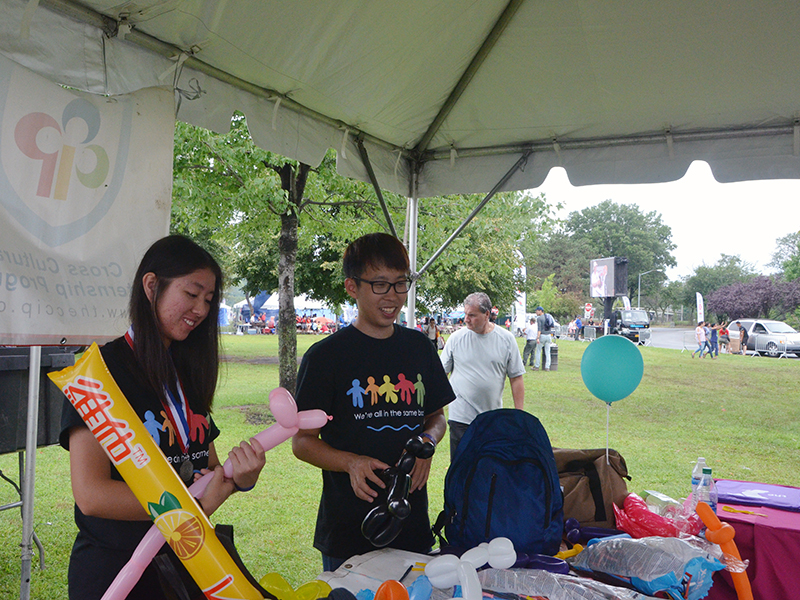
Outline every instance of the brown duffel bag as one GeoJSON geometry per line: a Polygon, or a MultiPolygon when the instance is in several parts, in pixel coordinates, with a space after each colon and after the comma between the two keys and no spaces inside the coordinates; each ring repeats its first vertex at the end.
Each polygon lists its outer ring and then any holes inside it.
{"type": "Polygon", "coordinates": [[[606,464],[606,449],[573,449],[553,448],[560,482],[563,489],[564,499],[564,519],[575,518],[584,526],[607,528],[615,528],[615,518],[612,503],[621,508],[628,493],[626,480],[630,480],[625,460],[616,450],[608,449],[608,460],[610,464],[606,464]]]}

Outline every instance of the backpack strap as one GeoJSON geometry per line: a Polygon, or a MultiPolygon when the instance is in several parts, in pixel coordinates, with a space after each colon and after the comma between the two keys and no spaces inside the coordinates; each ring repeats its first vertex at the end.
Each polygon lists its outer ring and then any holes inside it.
{"type": "Polygon", "coordinates": [[[439,547],[442,548],[450,545],[444,535],[444,529],[447,524],[452,522],[452,515],[448,515],[446,509],[440,512],[434,524],[431,529],[432,532],[439,542],[439,547]]]}
{"type": "Polygon", "coordinates": [[[563,467],[563,472],[578,472],[583,471],[588,479],[590,491],[595,504],[595,514],[594,521],[599,522],[607,521],[605,506],[602,489],[602,483],[598,472],[594,462],[590,461],[577,460],[568,463],[563,467]]]}

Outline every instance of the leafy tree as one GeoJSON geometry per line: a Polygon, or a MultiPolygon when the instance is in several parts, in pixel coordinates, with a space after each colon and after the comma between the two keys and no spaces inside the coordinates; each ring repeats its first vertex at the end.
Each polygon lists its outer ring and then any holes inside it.
{"type": "Polygon", "coordinates": [[[543,236],[541,241],[530,254],[526,256],[527,276],[535,281],[542,281],[553,274],[553,283],[557,289],[575,295],[580,298],[588,296],[589,284],[589,263],[592,258],[596,258],[594,250],[590,246],[588,240],[574,236],[570,236],[563,231],[557,230],[543,236]]]}
{"type": "MultiPolygon", "coordinates": [[[[249,298],[261,290],[279,290],[280,384],[294,390],[296,375],[296,332],[293,300],[296,289],[335,306],[347,299],[341,280],[341,255],[349,242],[363,234],[388,229],[374,191],[370,185],[337,175],[333,150],[316,169],[260,149],[252,143],[243,114],[235,114],[228,133],[219,134],[178,122],[175,136],[173,202],[173,229],[200,239],[218,252],[233,284],[238,284],[249,298]]],[[[532,225],[550,210],[544,198],[520,193],[504,193],[494,197],[417,285],[421,308],[457,306],[470,291],[485,290],[497,305],[510,305],[520,285],[518,244],[531,234],[532,225]]],[[[421,199],[418,255],[421,266],[479,201],[480,195],[421,199]]],[[[405,199],[390,193],[384,194],[393,221],[402,227],[405,214],[405,199]]]]}
{"type": "Polygon", "coordinates": [[[660,286],[648,296],[652,299],[653,305],[661,312],[662,318],[666,313],[667,309],[672,308],[674,311],[684,298],[684,282],[680,280],[674,280],[660,286]]]}
{"type": "MultiPolygon", "coordinates": [[[[514,300],[517,290],[523,290],[526,283],[521,271],[522,257],[519,248],[526,238],[534,236],[535,223],[552,210],[544,197],[521,193],[501,193],[494,197],[437,260],[419,283],[418,292],[421,309],[451,308],[460,304],[469,293],[480,291],[487,293],[496,307],[509,307],[514,300]]],[[[420,268],[482,198],[476,195],[455,195],[438,198],[427,198],[421,200],[418,254],[420,268]]]]}
{"type": "Polygon", "coordinates": [[[700,292],[707,301],[711,293],[724,286],[737,282],[746,282],[752,280],[756,275],[753,265],[745,262],[740,257],[722,254],[717,263],[711,266],[703,264],[695,269],[695,273],[685,280],[683,302],[690,306],[695,306],[696,292],[700,292]]]}
{"type": "Polygon", "coordinates": [[[800,304],[800,281],[787,282],[773,277],[759,276],[747,282],[739,282],[720,288],[711,294],[707,302],[709,312],[716,313],[719,317],[731,320],[742,318],[772,318],[783,319],[795,312],[800,304]]]}
{"type": "Polygon", "coordinates": [[[610,200],[606,200],[597,205],[569,215],[564,230],[576,240],[584,240],[595,254],[592,258],[607,257],[626,257],[628,261],[628,296],[633,298],[637,289],[639,273],[656,269],[665,270],[677,263],[671,253],[676,248],[672,241],[671,228],[662,222],[660,215],[654,211],[642,213],[637,204],[627,205],[617,204],[610,200]]]}
{"type": "MultiPolygon", "coordinates": [[[[279,339],[280,384],[290,390],[294,390],[296,378],[296,335],[294,301],[297,257],[306,258],[321,249],[309,242],[315,235],[301,235],[301,221],[342,225],[350,216],[333,214],[368,205],[365,185],[338,177],[335,172],[335,157],[331,152],[317,169],[262,150],[252,142],[243,114],[235,114],[228,133],[220,134],[181,123],[176,127],[174,157],[173,212],[175,227],[188,234],[210,236],[219,246],[231,248],[225,262],[231,272],[231,278],[251,297],[261,290],[279,290],[279,339]]],[[[314,268],[326,270],[330,261],[307,260],[300,272],[319,284],[327,279],[324,275],[309,273],[314,268]]],[[[314,290],[317,296],[325,294],[322,290],[314,290]]]]}
{"type": "Polygon", "coordinates": [[[535,308],[540,305],[545,309],[545,311],[550,313],[563,323],[567,322],[577,315],[583,313],[583,297],[574,293],[566,292],[556,287],[554,274],[550,274],[543,281],[540,289],[534,291],[528,295],[528,304],[527,308],[528,312],[533,312],[535,308]]]}
{"type": "Polygon", "coordinates": [[[784,276],[787,281],[794,281],[800,279],[800,234],[798,234],[794,253],[790,255],[787,259],[782,262],[784,276]]]}
{"type": "Polygon", "coordinates": [[[773,253],[771,262],[766,266],[772,268],[778,271],[783,271],[786,269],[785,262],[792,261],[796,263],[800,263],[800,230],[799,232],[791,233],[776,240],[776,249],[773,253]]]}

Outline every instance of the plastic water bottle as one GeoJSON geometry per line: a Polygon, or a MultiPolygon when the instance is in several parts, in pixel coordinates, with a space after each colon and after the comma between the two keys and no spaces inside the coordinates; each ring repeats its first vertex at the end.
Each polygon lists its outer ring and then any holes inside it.
{"type": "Polygon", "coordinates": [[[718,498],[718,493],[712,474],[712,468],[705,467],[702,471],[702,477],[697,487],[695,495],[697,503],[698,502],[702,501],[708,504],[714,513],[716,513],[718,498]]]}
{"type": "Polygon", "coordinates": [[[692,471],[691,478],[691,488],[694,499],[695,497],[696,491],[702,477],[703,473],[703,469],[707,467],[704,457],[699,457],[692,471]]]}

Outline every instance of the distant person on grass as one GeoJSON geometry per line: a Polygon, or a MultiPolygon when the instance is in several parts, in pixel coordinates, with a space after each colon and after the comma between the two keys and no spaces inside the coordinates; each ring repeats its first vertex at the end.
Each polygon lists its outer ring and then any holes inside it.
{"type": "Polygon", "coordinates": [[[748,333],[745,327],[740,323],[742,322],[738,321],[736,323],[739,333],[739,339],[740,345],[739,354],[745,355],[747,351],[748,333]]]}
{"type": "Polygon", "coordinates": [[[730,353],[730,343],[729,330],[726,323],[722,322],[719,329],[719,344],[721,352],[726,353],[730,353]]]}
{"type": "Polygon", "coordinates": [[[542,350],[544,350],[545,360],[544,371],[549,371],[551,366],[551,350],[552,338],[554,331],[554,322],[552,316],[544,312],[542,305],[535,309],[537,316],[537,343],[535,353],[534,370],[539,370],[541,366],[542,350]]]}
{"type": "Polygon", "coordinates": [[[704,352],[706,345],[706,337],[704,325],[704,321],[699,321],[695,330],[695,337],[698,347],[693,353],[692,351],[691,357],[694,358],[695,354],[699,352],[700,354],[700,358],[704,357],[704,352]]]}
{"type": "Polygon", "coordinates": [[[533,366],[536,346],[536,342],[538,331],[535,318],[531,318],[529,324],[524,329],[524,333],[526,337],[526,343],[523,350],[522,360],[524,365],[533,366]]]}
{"type": "Polygon", "coordinates": [[[716,358],[719,354],[718,333],[720,326],[715,323],[709,327],[710,333],[710,353],[712,358],[716,358]]]}
{"type": "Polygon", "coordinates": [[[705,335],[705,345],[706,355],[710,355],[712,359],[714,359],[713,348],[711,343],[712,335],[712,330],[708,322],[703,322],[703,328],[705,335]]]}
{"type": "MultiPolygon", "coordinates": [[[[323,569],[334,571],[351,556],[363,554],[375,549],[361,533],[361,523],[372,508],[385,485],[377,473],[397,463],[409,438],[418,435],[437,445],[446,432],[446,421],[443,409],[455,396],[444,372],[437,351],[422,332],[399,326],[395,322],[406,300],[410,286],[408,254],[402,243],[391,235],[376,233],[360,237],[346,248],[343,260],[345,290],[357,303],[358,315],[352,324],[312,346],[304,356],[299,371],[295,398],[299,410],[321,409],[334,418],[320,430],[300,430],[293,440],[293,453],[300,459],[322,469],[322,491],[314,538],[314,547],[322,553],[323,569]],[[370,394],[370,402],[356,396],[370,394]]],[[[411,513],[403,522],[402,533],[388,546],[418,553],[429,553],[434,541],[430,528],[426,485],[433,459],[417,459],[411,472],[410,495],[411,513]]]]}

